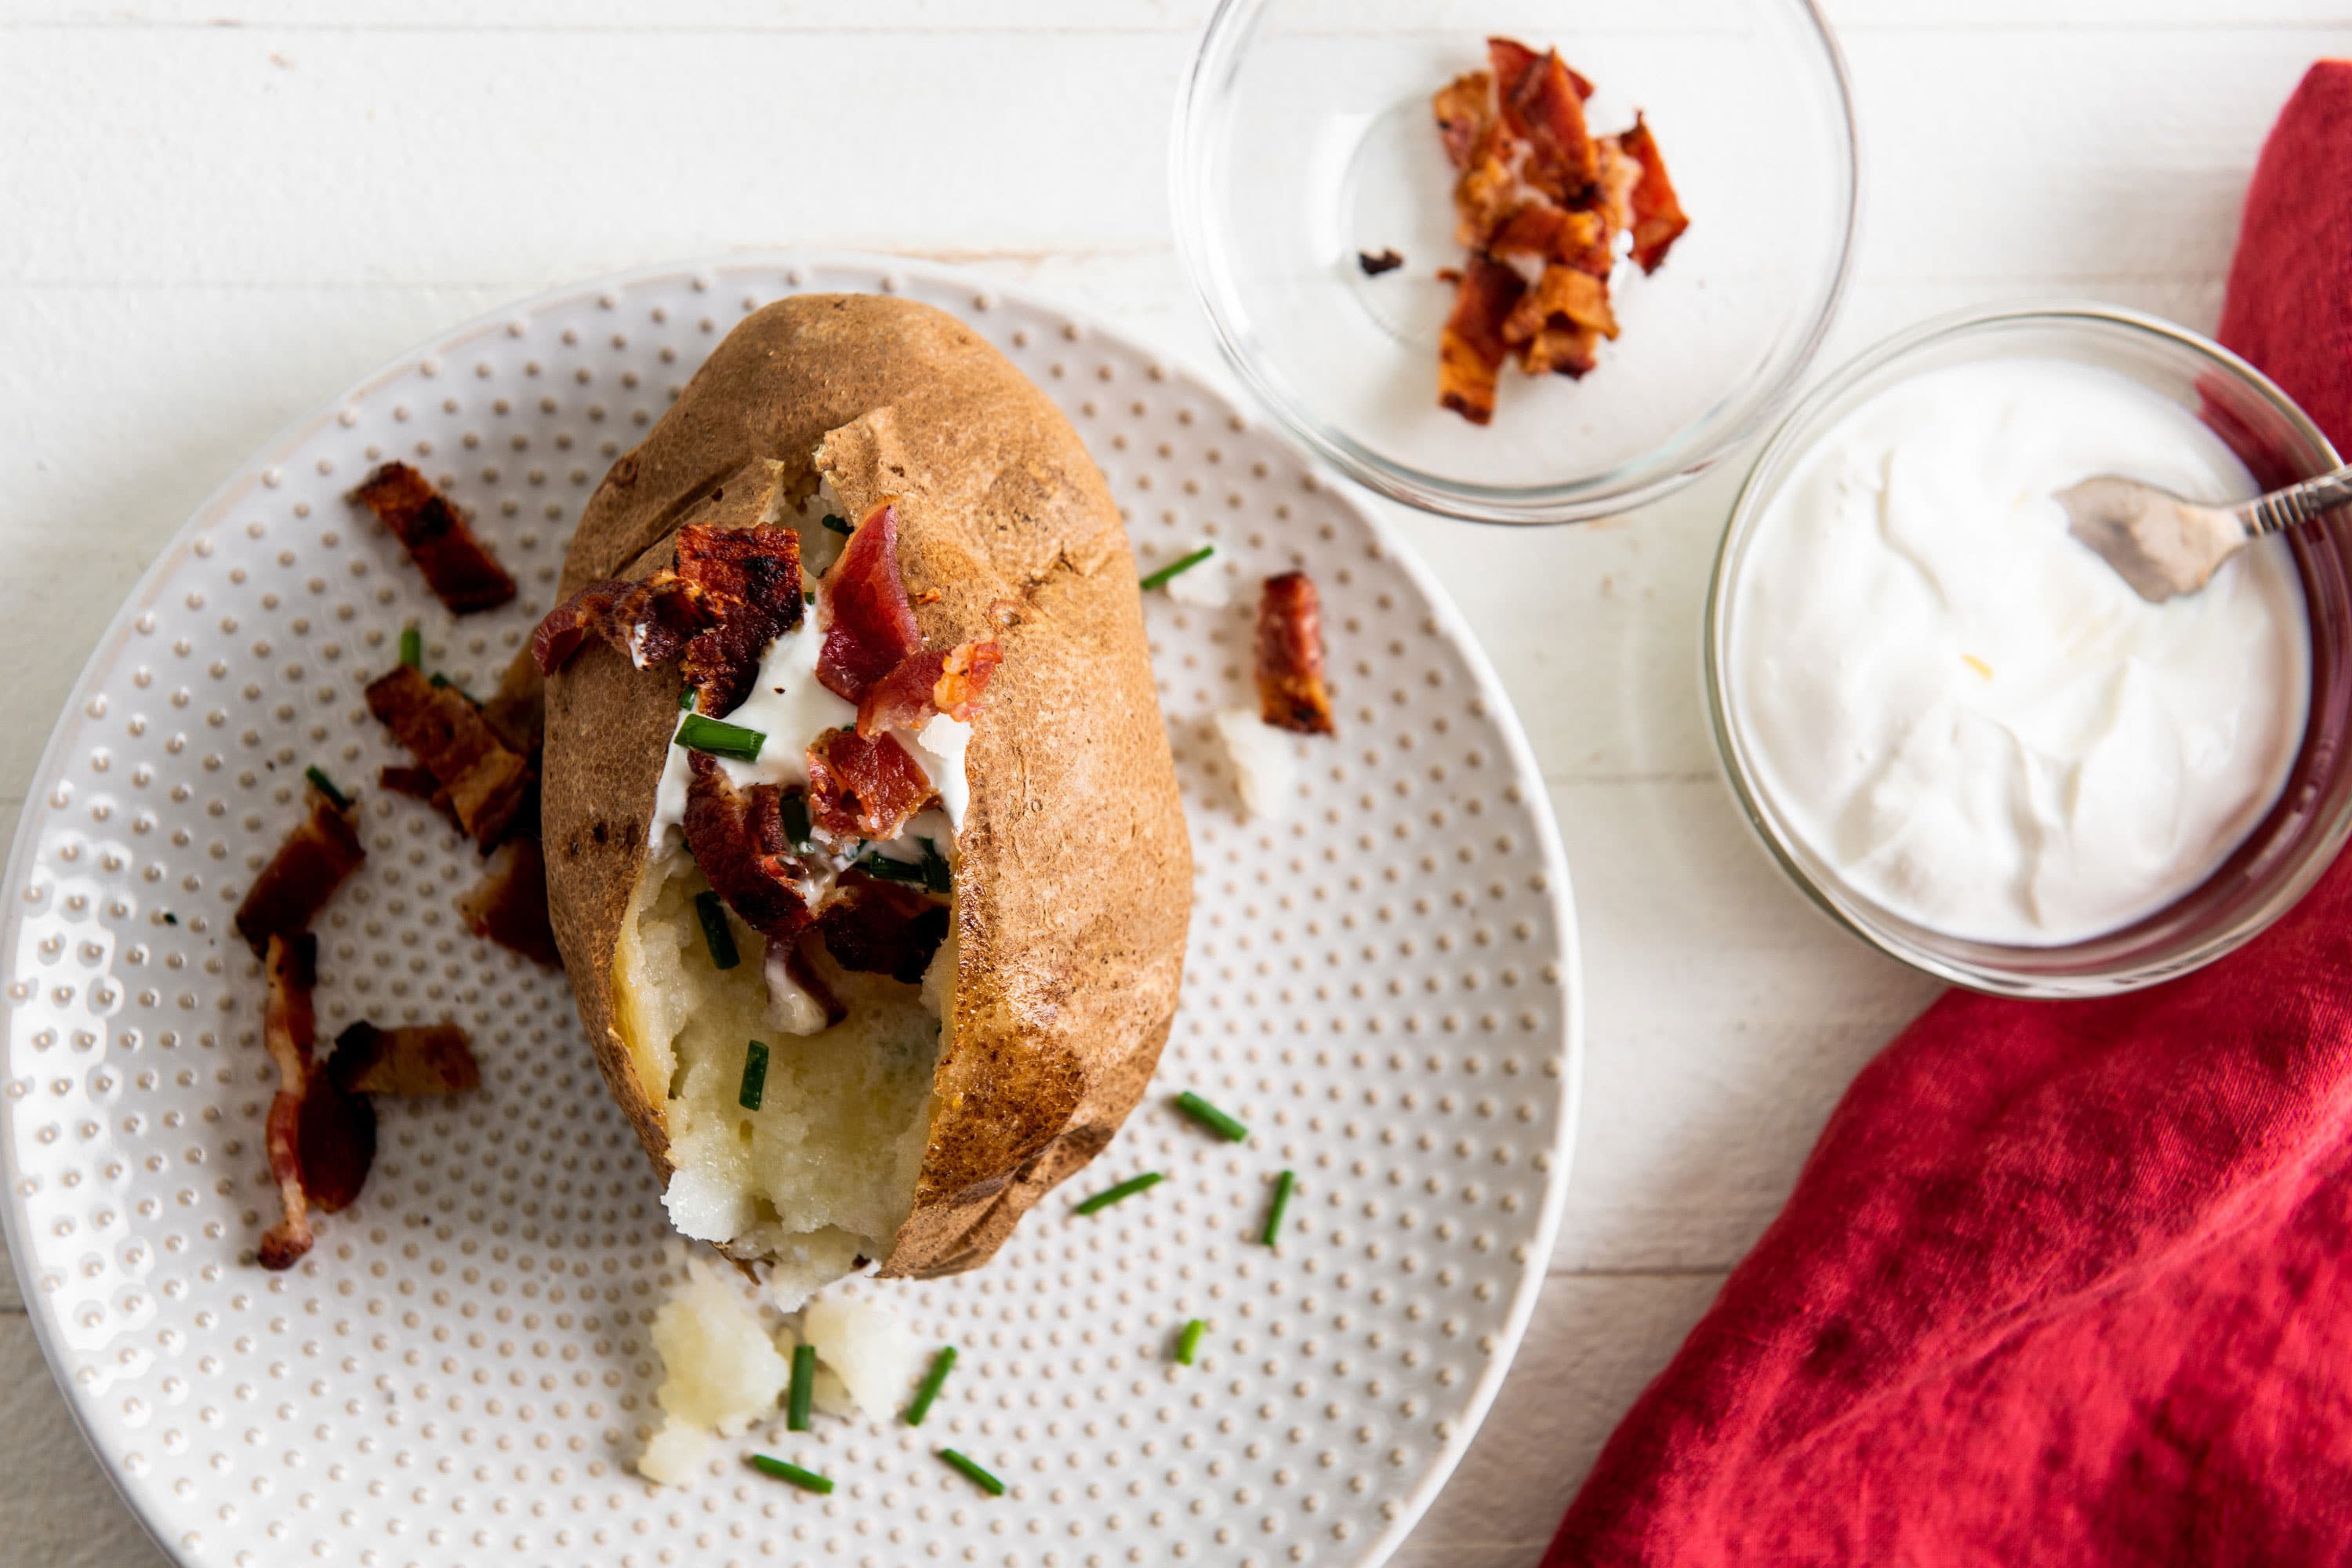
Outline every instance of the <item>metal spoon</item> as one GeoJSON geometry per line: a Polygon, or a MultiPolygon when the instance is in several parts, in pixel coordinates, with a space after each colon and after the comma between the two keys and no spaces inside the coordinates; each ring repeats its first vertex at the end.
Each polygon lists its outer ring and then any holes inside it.
{"type": "Polygon", "coordinates": [[[2068,515],[2071,534],[2105,560],[2144,599],[2157,603],[2201,589],[2225,559],[2251,540],[2300,524],[2352,503],[2352,466],[2236,505],[2195,503],[2145,483],[2112,475],[2093,478],[2057,494],[2068,515]]]}

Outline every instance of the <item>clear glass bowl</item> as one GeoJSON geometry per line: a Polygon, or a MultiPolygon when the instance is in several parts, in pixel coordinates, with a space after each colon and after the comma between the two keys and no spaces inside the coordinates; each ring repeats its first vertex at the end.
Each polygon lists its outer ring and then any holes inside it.
{"type": "Polygon", "coordinates": [[[1930,322],[1889,341],[1836,373],[1790,413],[1759,458],[1733,510],[1717,560],[1707,605],[1705,647],[1707,696],[1720,759],[1752,828],[1797,885],[1834,919],[1885,952],[1918,969],[1972,989],[2033,997],[2083,996],[2132,990],[2187,973],[2245,943],[2294,905],[2330,864],[2352,830],[2352,548],[2338,527],[2310,524],[2286,538],[2308,610],[2312,659],[2307,727],[2279,802],[2208,880],[2157,913],[2112,933],[2058,946],[2011,946],[1957,939],[1916,924],[1855,892],[1793,831],[1764,788],[1727,676],[1742,565],[1759,521],[1800,460],[1841,418],[1892,384],[1930,369],[2003,356],[2060,358],[2120,373],[2189,410],[2230,447],[2265,489],[2326,471],[2339,461],[2328,440],[2281,390],[2242,360],[2196,333],[2133,311],[2090,303],[1971,312],[1930,322]]]}
{"type": "Polygon", "coordinates": [[[1845,283],[1855,233],[1856,155],[1848,84],[1833,37],[1810,0],[1644,0],[1633,6],[1433,0],[1223,0],[1209,24],[1178,111],[1171,172],[1176,228],[1188,269],[1226,355],[1255,396],[1308,447],[1365,485],[1423,510],[1496,522],[1559,522],[1621,512],[1686,484],[1782,407],[1825,332],[1845,283]],[[1452,176],[1431,113],[1431,96],[1459,72],[1483,68],[1489,34],[1556,47],[1599,89],[1587,111],[1595,132],[1614,132],[1645,112],[1692,223],[1656,275],[1621,263],[1612,293],[1622,332],[1582,381],[1507,369],[1493,424],[1475,427],[1436,403],[1437,342],[1454,292],[1433,275],[1464,260],[1453,238],[1452,176]],[[1367,278],[1357,255],[1393,248],[1405,258],[1398,270],[1367,278]]]}

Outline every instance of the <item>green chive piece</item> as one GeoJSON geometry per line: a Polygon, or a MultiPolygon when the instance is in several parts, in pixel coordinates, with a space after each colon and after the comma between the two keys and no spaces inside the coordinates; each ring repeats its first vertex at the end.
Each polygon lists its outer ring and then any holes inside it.
{"type": "Polygon", "coordinates": [[[399,647],[400,662],[412,668],[422,668],[422,642],[421,630],[418,626],[412,624],[404,627],[400,635],[399,647]]]}
{"type": "Polygon", "coordinates": [[[1249,1135],[1247,1126],[1188,1089],[1177,1096],[1177,1105],[1192,1119],[1234,1142],[1245,1142],[1249,1135]]]}
{"type": "Polygon", "coordinates": [[[693,901],[714,967],[722,971],[733,969],[740,962],[740,954],[719,896],[713,890],[695,895],[693,901]]]}
{"type": "Polygon", "coordinates": [[[1084,1200],[1076,1205],[1074,1212],[1079,1215],[1089,1215],[1151,1187],[1164,1179],[1163,1173],[1151,1172],[1139,1174],[1084,1200]]]}
{"type": "Polygon", "coordinates": [[[682,688],[677,706],[682,712],[694,709],[698,695],[693,688],[689,685],[682,688]]]}
{"type": "Polygon", "coordinates": [[[339,810],[348,809],[352,803],[349,797],[341,791],[322,770],[314,764],[305,768],[305,778],[339,810]]]}
{"type": "Polygon", "coordinates": [[[1214,555],[1214,545],[1204,544],[1196,549],[1142,577],[1139,583],[1140,590],[1148,591],[1160,587],[1172,579],[1214,555]]]}
{"type": "Polygon", "coordinates": [[[956,1361],[958,1353],[954,1346],[945,1346],[939,1351],[914,1399],[903,1414],[903,1420],[908,1426],[920,1426],[956,1361]]]}
{"type": "Polygon", "coordinates": [[[698,713],[690,713],[681,721],[674,737],[674,744],[743,762],[757,761],[766,739],[764,732],[706,718],[698,713]]]}
{"type": "Polygon", "coordinates": [[[813,847],[812,826],[805,791],[794,789],[782,794],[780,800],[780,811],[782,826],[788,840],[796,850],[813,847]]]}
{"type": "Polygon", "coordinates": [[[1194,1364],[1197,1349],[1208,1327],[1202,1320],[1193,1319],[1185,1324],[1179,1336],[1175,1351],[1175,1359],[1181,1364],[1188,1366],[1194,1364]]]}
{"type": "Polygon", "coordinates": [[[811,1404],[817,1356],[814,1345],[803,1343],[795,1346],[793,1355],[787,1405],[787,1425],[789,1431],[803,1432],[809,1431],[811,1404]]]}
{"type": "Polygon", "coordinates": [[[814,605],[816,601],[816,593],[813,590],[805,590],[803,596],[804,605],[814,605]]]}
{"type": "Polygon", "coordinates": [[[931,839],[918,839],[922,854],[919,861],[898,860],[875,850],[856,862],[859,868],[881,879],[920,886],[932,892],[945,894],[952,889],[951,867],[931,839]]]}
{"type": "Polygon", "coordinates": [[[821,521],[824,528],[842,535],[846,536],[854,532],[854,528],[846,520],[836,514],[828,513],[824,515],[821,521]]]}
{"type": "Polygon", "coordinates": [[[770,1058],[769,1047],[763,1042],[754,1039],[748,1042],[746,1061],[739,1092],[739,1103],[744,1110],[755,1111],[761,1109],[770,1058]]]}
{"type": "Polygon", "coordinates": [[[1262,1243],[1270,1247],[1276,1247],[1286,1209],[1296,1185],[1295,1172],[1286,1169],[1280,1173],[1276,1180],[1272,1203],[1261,1237],[1262,1243]]]}
{"type": "Polygon", "coordinates": [[[835,1489],[835,1483],[830,1479],[767,1455],[755,1454],[749,1457],[749,1463],[762,1473],[820,1495],[831,1494],[835,1489]]]}
{"type": "Polygon", "coordinates": [[[1006,1490],[1004,1483],[973,1460],[954,1449],[943,1447],[936,1451],[938,1457],[970,1479],[992,1496],[1003,1496],[1006,1490]]]}
{"type": "Polygon", "coordinates": [[[931,839],[927,837],[919,840],[923,852],[922,865],[925,887],[931,892],[948,894],[952,889],[952,872],[950,863],[931,839]]]}

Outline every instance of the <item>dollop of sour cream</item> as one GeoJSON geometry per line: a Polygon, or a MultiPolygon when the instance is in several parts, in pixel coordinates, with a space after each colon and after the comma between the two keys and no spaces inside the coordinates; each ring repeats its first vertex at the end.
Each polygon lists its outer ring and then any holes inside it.
{"type": "Polygon", "coordinates": [[[2234,453],[2184,409],[2116,373],[2064,362],[2021,358],[1937,368],[1895,384],[1849,414],[1801,458],[1758,524],[1731,585],[1728,692],[1761,788],[1797,834],[1851,889],[1901,917],[1956,937],[2015,945],[2062,945],[2118,929],[2157,911],[2208,878],[2278,798],[2305,725],[2310,659],[2306,610],[2284,542],[2265,539],[2238,553],[2200,594],[2153,605],[2070,534],[2054,492],[2097,473],[2122,473],[2200,500],[2248,496],[2257,488],[2234,453]]]}

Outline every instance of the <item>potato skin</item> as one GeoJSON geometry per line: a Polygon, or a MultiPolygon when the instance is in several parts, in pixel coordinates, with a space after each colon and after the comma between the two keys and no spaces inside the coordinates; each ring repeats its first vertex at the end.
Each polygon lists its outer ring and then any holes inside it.
{"type": "MultiPolygon", "coordinates": [[[[884,1275],[928,1277],[984,1263],[1030,1205],[1102,1149],[1142,1094],[1166,1038],[1177,999],[1191,899],[1190,849],[1142,626],[1137,571],[1108,487],[1059,410],[982,338],[944,311],[888,296],[793,297],[751,314],[729,334],[640,446],[617,460],[587,507],[566,560],[560,595],[603,578],[642,575],[669,562],[676,530],[689,521],[740,526],[758,520],[776,472],[797,496],[824,473],[856,516],[887,494],[898,497],[901,570],[930,647],[995,636],[1005,650],[967,752],[971,802],[958,842],[956,1003],[934,1079],[936,1109],[913,1211],[883,1264],[884,1275]]],[[[644,1085],[615,1023],[614,946],[646,858],[645,837],[680,688],[676,670],[640,672],[594,641],[549,681],[543,808],[552,921],[603,1074],[666,1180],[665,1084],[644,1085]]]]}

